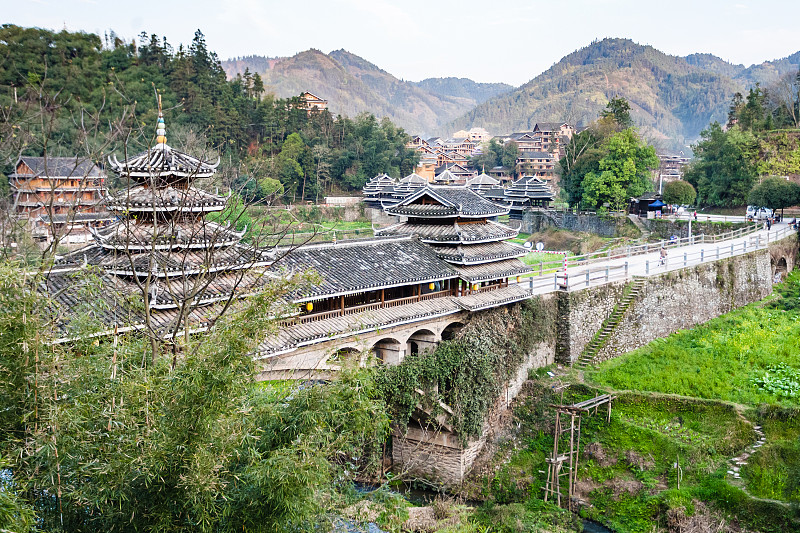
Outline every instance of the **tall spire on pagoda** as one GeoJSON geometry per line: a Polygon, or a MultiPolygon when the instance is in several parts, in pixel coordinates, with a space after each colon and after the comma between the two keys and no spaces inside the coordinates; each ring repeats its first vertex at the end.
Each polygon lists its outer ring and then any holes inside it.
{"type": "Polygon", "coordinates": [[[157,145],[165,148],[167,140],[166,135],[165,122],[163,117],[162,102],[161,95],[159,92],[158,97],[158,117],[156,135],[157,135],[156,140],[157,145]]]}

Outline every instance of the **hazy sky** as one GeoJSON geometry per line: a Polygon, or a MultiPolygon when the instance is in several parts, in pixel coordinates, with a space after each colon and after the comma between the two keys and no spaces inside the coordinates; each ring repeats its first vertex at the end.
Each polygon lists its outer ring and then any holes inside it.
{"type": "Polygon", "coordinates": [[[130,0],[0,0],[1,20],[13,24],[104,33],[110,29],[130,41],[142,31],[165,36],[173,46],[190,42],[196,29],[202,29],[210,49],[216,51],[221,59],[244,55],[288,56],[313,47],[326,52],[342,48],[365,58],[398,77],[415,81],[429,77],[457,76],[485,82],[498,81],[519,85],[538,75],[567,54],[603,37],[626,37],[673,55],[707,51],[734,63],[753,64],[790,55],[800,49],[800,1],[796,0],[670,0],[526,0],[402,0],[217,0],[174,1],[130,0]]]}

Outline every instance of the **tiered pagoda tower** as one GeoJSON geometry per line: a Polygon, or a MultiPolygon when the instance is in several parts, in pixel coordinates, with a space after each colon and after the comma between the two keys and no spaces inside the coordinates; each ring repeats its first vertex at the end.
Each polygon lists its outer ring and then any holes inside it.
{"type": "Polygon", "coordinates": [[[504,202],[510,204],[510,219],[522,219],[524,211],[530,207],[546,207],[554,200],[554,195],[550,187],[546,181],[538,177],[530,176],[523,176],[508,187],[505,192],[504,202]]]}
{"type": "Polygon", "coordinates": [[[528,253],[524,248],[504,241],[517,235],[518,231],[491,219],[507,214],[509,209],[491,202],[466,186],[433,186],[429,185],[416,191],[395,205],[385,210],[387,214],[406,218],[406,221],[377,231],[377,235],[418,235],[421,241],[432,247],[440,258],[451,264],[464,282],[458,295],[463,295],[508,286],[509,279],[530,271],[518,258],[528,253]]]}
{"type": "Polygon", "coordinates": [[[397,202],[393,197],[395,187],[397,184],[396,180],[386,174],[380,174],[369,180],[362,189],[365,203],[368,207],[377,208],[382,208],[384,204],[392,204],[397,202]]]}
{"type": "MultiPolygon", "coordinates": [[[[105,286],[123,294],[142,295],[142,286],[148,287],[148,312],[159,315],[157,322],[167,329],[179,309],[191,308],[193,315],[202,316],[201,307],[251,292],[262,284],[261,268],[272,264],[272,256],[240,241],[245,233],[206,219],[207,215],[224,210],[228,199],[193,187],[195,179],[212,177],[219,163],[207,162],[171,148],[167,143],[163,114],[159,112],[156,146],[121,162],[114,156],[109,158],[109,167],[129,184],[127,189],[107,202],[107,208],[121,218],[109,227],[92,231],[96,242],[57,260],[48,280],[48,286],[65,304],[70,305],[70,290],[59,292],[69,284],[70,274],[88,265],[98,266],[104,273],[105,286]]],[[[119,299],[109,294],[108,298],[115,302],[119,299]]]]}

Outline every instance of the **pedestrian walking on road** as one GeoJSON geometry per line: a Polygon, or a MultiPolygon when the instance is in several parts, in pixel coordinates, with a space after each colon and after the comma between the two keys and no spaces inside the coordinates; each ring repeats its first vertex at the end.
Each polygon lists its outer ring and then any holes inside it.
{"type": "Polygon", "coordinates": [[[768,232],[770,230],[771,230],[772,221],[770,217],[767,217],[766,222],[768,232]]]}
{"type": "Polygon", "coordinates": [[[666,248],[662,247],[660,253],[660,265],[665,266],[666,266],[667,256],[667,252],[666,248]]]}

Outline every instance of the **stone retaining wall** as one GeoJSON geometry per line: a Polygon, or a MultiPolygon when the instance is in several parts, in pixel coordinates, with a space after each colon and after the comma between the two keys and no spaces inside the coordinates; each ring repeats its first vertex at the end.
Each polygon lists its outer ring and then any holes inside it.
{"type": "Polygon", "coordinates": [[[619,220],[608,217],[601,217],[595,214],[583,214],[565,213],[556,211],[548,212],[529,211],[524,214],[521,223],[520,231],[524,233],[534,233],[553,228],[563,229],[571,231],[593,233],[605,237],[616,237],[619,229],[618,223],[623,225],[628,224],[627,220],[619,220]]]}
{"type": "MultiPolygon", "coordinates": [[[[596,360],[606,360],[640,347],[658,338],[663,338],[678,330],[692,328],[737,308],[764,298],[772,291],[771,255],[766,249],[730,258],[681,269],[646,278],[643,288],[597,355],[596,360]]],[[[557,360],[566,364],[574,363],[622,297],[624,283],[617,283],[573,292],[560,294],[557,360]]]]}

